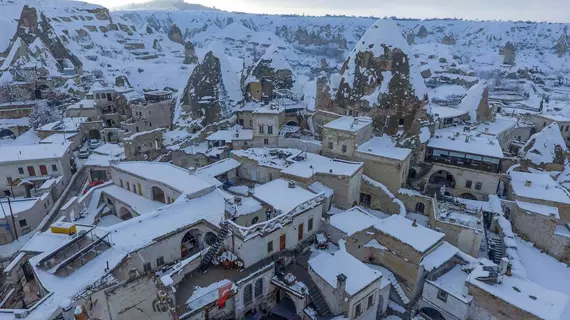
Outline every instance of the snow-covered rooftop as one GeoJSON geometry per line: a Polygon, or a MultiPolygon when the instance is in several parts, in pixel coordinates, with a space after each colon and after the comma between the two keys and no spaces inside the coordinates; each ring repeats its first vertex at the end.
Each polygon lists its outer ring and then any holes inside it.
{"type": "Polygon", "coordinates": [[[36,203],[40,199],[36,198],[14,198],[16,199],[11,199],[10,203],[11,207],[9,205],[7,201],[3,199],[0,199],[0,206],[4,212],[8,215],[15,215],[20,214],[32,208],[36,203]]]}
{"type": "Polygon", "coordinates": [[[44,125],[37,129],[39,131],[53,131],[74,132],[78,132],[80,124],[87,121],[88,117],[67,117],[62,120],[49,123],[44,125]]]}
{"type": "Polygon", "coordinates": [[[344,246],[344,240],[340,240],[340,249],[333,254],[327,252],[323,252],[312,258],[308,262],[312,270],[334,288],[337,288],[338,275],[342,274],[346,277],[345,290],[347,294],[351,296],[357,293],[371,284],[382,276],[381,272],[370,268],[347,252],[344,246]]]}
{"type": "Polygon", "coordinates": [[[355,233],[363,230],[373,226],[382,220],[371,215],[359,207],[354,207],[343,212],[335,214],[330,217],[330,225],[343,232],[348,236],[351,236],[355,233]]]}
{"type": "Polygon", "coordinates": [[[326,128],[341,130],[345,131],[356,132],[372,124],[372,119],[369,117],[362,117],[342,116],[342,117],[327,123],[323,126],[326,128]]]}
{"type": "Polygon", "coordinates": [[[224,130],[219,130],[209,135],[205,140],[212,141],[225,141],[226,143],[230,143],[235,140],[235,141],[244,140],[253,140],[253,130],[249,129],[243,129],[243,127],[239,125],[236,125],[231,128],[224,130]]]}
{"type": "Polygon", "coordinates": [[[95,107],[95,101],[92,99],[84,99],[71,105],[66,108],[68,109],[91,109],[95,107]]]}
{"type": "Polygon", "coordinates": [[[559,212],[557,207],[544,205],[540,204],[532,203],[516,200],[516,203],[518,207],[525,211],[529,212],[543,215],[549,217],[560,219],[559,212]]]}
{"type": "Polygon", "coordinates": [[[549,290],[535,283],[517,276],[504,276],[502,284],[489,284],[476,279],[480,277],[484,278],[488,276],[489,272],[484,270],[480,265],[470,273],[467,279],[469,283],[510,304],[528,312],[542,319],[549,320],[555,320],[562,319],[561,315],[569,298],[561,293],[549,290]]]}
{"type": "Polygon", "coordinates": [[[41,140],[40,143],[44,144],[47,143],[57,143],[61,144],[69,142],[69,139],[71,139],[77,135],[78,133],[55,133],[41,140]]]}
{"type": "Polygon", "coordinates": [[[534,164],[539,165],[544,164],[548,164],[562,161],[565,163],[567,162],[564,153],[568,151],[565,141],[561,134],[560,128],[556,122],[553,123],[531,136],[522,149],[521,148],[520,154],[523,159],[527,159],[534,164]]]}
{"type": "Polygon", "coordinates": [[[256,187],[253,196],[257,199],[271,206],[277,210],[281,210],[285,213],[288,213],[301,204],[317,197],[317,195],[297,185],[293,188],[289,188],[289,182],[282,179],[278,179],[256,187]]]}
{"type": "Polygon", "coordinates": [[[431,106],[430,112],[434,118],[435,119],[446,119],[460,117],[468,113],[468,111],[460,109],[448,107],[431,106]]]}
{"type": "Polygon", "coordinates": [[[334,159],[311,153],[304,153],[298,157],[291,157],[287,160],[292,162],[288,167],[281,171],[282,173],[303,178],[311,178],[316,173],[337,175],[338,176],[346,176],[351,177],[362,168],[363,164],[362,162],[352,162],[334,159]]]}
{"type": "Polygon", "coordinates": [[[403,161],[410,155],[412,150],[407,148],[400,148],[395,146],[395,142],[392,141],[391,137],[385,135],[383,136],[378,136],[374,137],[369,140],[358,146],[357,151],[360,152],[392,159],[403,161]]]}
{"type": "Polygon", "coordinates": [[[426,280],[430,283],[450,294],[455,297],[466,303],[470,303],[473,297],[469,295],[465,283],[468,274],[461,269],[461,265],[456,265],[450,270],[439,277],[435,280],[426,280]]]}
{"type": "Polygon", "coordinates": [[[434,136],[428,141],[428,147],[452,151],[456,151],[461,152],[496,158],[503,158],[503,153],[499,142],[495,137],[487,136],[477,136],[476,134],[469,132],[464,133],[459,131],[454,128],[454,130],[442,129],[437,130],[434,136]]]}
{"type": "Polygon", "coordinates": [[[548,174],[519,172],[517,171],[512,171],[509,173],[510,177],[512,190],[515,195],[527,198],[557,202],[561,203],[570,204],[570,197],[567,191],[556,183],[548,174]]]}
{"type": "Polygon", "coordinates": [[[28,161],[47,159],[61,159],[68,151],[69,147],[69,143],[61,144],[53,144],[48,143],[44,144],[18,145],[0,146],[0,163],[28,161]]]}
{"type": "Polygon", "coordinates": [[[194,174],[187,170],[180,167],[165,163],[157,162],[130,161],[126,162],[120,162],[112,166],[121,170],[152,181],[160,182],[177,190],[181,193],[185,193],[189,195],[194,194],[216,186],[202,177],[194,174]]]}
{"type": "Polygon", "coordinates": [[[433,270],[438,268],[451,259],[459,250],[458,248],[450,244],[446,241],[443,241],[439,246],[423,258],[420,264],[423,265],[425,270],[429,272],[433,270]]]}
{"type": "Polygon", "coordinates": [[[241,157],[246,158],[258,162],[259,165],[269,167],[280,169],[285,169],[288,165],[287,159],[298,155],[303,151],[296,149],[282,149],[254,148],[248,148],[250,149],[239,150],[235,150],[231,151],[232,154],[241,157]]]}
{"type": "Polygon", "coordinates": [[[226,173],[240,166],[242,164],[236,160],[232,158],[228,158],[216,162],[206,166],[200,168],[196,170],[196,174],[201,176],[206,175],[211,177],[215,177],[222,174],[226,173]]]}
{"type": "Polygon", "coordinates": [[[392,237],[422,253],[424,252],[440,241],[445,236],[444,234],[425,227],[418,224],[414,227],[413,222],[399,215],[394,215],[382,220],[373,227],[378,230],[392,237]]]}

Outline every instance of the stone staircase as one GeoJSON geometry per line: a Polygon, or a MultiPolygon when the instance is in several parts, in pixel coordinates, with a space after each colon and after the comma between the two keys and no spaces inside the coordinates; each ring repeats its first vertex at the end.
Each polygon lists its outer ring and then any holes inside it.
{"type": "Polygon", "coordinates": [[[201,262],[199,268],[200,271],[204,271],[210,266],[212,261],[219,251],[222,244],[229,232],[229,228],[228,223],[225,221],[221,223],[221,229],[217,236],[216,242],[210,247],[201,262]]]}
{"type": "Polygon", "coordinates": [[[393,274],[389,274],[391,275],[387,278],[396,292],[398,296],[405,305],[409,304],[410,300],[407,296],[397,280],[393,274]]]}
{"type": "Polygon", "coordinates": [[[494,263],[499,264],[504,254],[505,250],[503,241],[500,237],[496,236],[498,237],[491,237],[488,239],[489,247],[488,251],[489,253],[489,259],[493,261],[494,263]]]}
{"type": "Polygon", "coordinates": [[[319,314],[319,319],[328,319],[332,318],[333,315],[324,298],[317,286],[311,281],[311,282],[308,287],[310,296],[319,314]]]}

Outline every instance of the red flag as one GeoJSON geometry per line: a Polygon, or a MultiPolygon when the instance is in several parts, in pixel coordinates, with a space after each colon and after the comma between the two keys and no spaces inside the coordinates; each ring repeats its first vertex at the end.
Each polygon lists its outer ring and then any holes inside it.
{"type": "Polygon", "coordinates": [[[217,304],[219,308],[223,308],[225,306],[225,302],[226,302],[230,295],[233,284],[232,282],[228,282],[228,283],[218,288],[218,299],[217,304]]]}

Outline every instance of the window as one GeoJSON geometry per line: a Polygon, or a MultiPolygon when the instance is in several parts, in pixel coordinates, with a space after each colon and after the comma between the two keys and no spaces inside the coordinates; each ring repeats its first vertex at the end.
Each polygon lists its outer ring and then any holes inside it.
{"type": "Polygon", "coordinates": [[[334,147],[333,142],[328,142],[328,146],[329,150],[333,150],[334,147]]]}
{"type": "Polygon", "coordinates": [[[129,190],[130,190],[130,183],[128,182],[126,182],[126,189],[129,190]]]}
{"type": "Polygon", "coordinates": [[[271,253],[273,250],[273,241],[271,241],[267,243],[267,253],[271,253]]]}
{"type": "Polygon", "coordinates": [[[95,94],[95,99],[100,99],[100,94],[98,93],[95,94]]]}
{"type": "Polygon", "coordinates": [[[58,170],[57,165],[56,164],[52,164],[51,167],[53,172],[59,171],[58,170]]]}
{"type": "Polygon", "coordinates": [[[24,174],[24,169],[21,167],[19,167],[18,170],[19,174],[24,174]]]}
{"type": "Polygon", "coordinates": [[[268,126],[267,129],[267,133],[269,134],[273,134],[273,127],[272,126],[268,126]]]}
{"type": "Polygon", "coordinates": [[[359,302],[355,307],[355,311],[354,316],[355,318],[360,316],[362,314],[362,310],[361,305],[359,302]]]}
{"type": "Polygon", "coordinates": [[[242,119],[238,119],[238,124],[242,126],[244,125],[244,120],[242,119]]]}
{"type": "Polygon", "coordinates": [[[259,125],[258,128],[259,135],[260,134],[264,134],[264,127],[263,125],[259,125]]]}
{"type": "Polygon", "coordinates": [[[139,127],[138,126],[135,128],[137,133],[138,131],[139,133],[139,127]]]}
{"type": "Polygon", "coordinates": [[[149,113],[150,116],[151,114],[151,110],[150,109],[148,113],[149,113]]]}
{"type": "Polygon", "coordinates": [[[265,139],[264,140],[264,145],[268,145],[269,143],[267,138],[265,139]]]}
{"type": "Polygon", "coordinates": [[[12,177],[7,177],[7,181],[10,186],[13,182],[13,181],[12,177]]]}
{"type": "Polygon", "coordinates": [[[45,165],[40,165],[39,168],[40,166],[40,171],[41,175],[45,176],[46,174],[47,176],[47,169],[45,165]]]}
{"type": "Polygon", "coordinates": [[[253,285],[249,284],[244,288],[244,305],[247,305],[251,303],[252,301],[252,286],[253,285]]]}
{"type": "Polygon", "coordinates": [[[28,173],[28,175],[31,176],[35,176],[35,170],[33,166],[29,166],[27,167],[28,173]]]}
{"type": "Polygon", "coordinates": [[[252,225],[257,223],[259,220],[259,218],[258,217],[254,217],[251,222],[252,225]]]}
{"type": "Polygon", "coordinates": [[[367,309],[369,309],[373,307],[374,303],[374,296],[373,294],[369,296],[367,302],[367,309]]]}
{"type": "Polygon", "coordinates": [[[249,121],[249,127],[252,128],[253,128],[253,121],[251,118],[249,121]]]}
{"type": "Polygon", "coordinates": [[[263,294],[263,278],[260,278],[256,280],[255,285],[255,297],[258,298],[263,294]]]}
{"type": "Polygon", "coordinates": [[[158,267],[164,264],[164,259],[162,256],[156,259],[157,263],[157,267],[158,267]]]}
{"type": "Polygon", "coordinates": [[[543,127],[546,127],[546,122],[544,122],[543,125],[543,127]]]}
{"type": "Polygon", "coordinates": [[[347,152],[347,146],[346,145],[342,145],[342,152],[345,153],[347,152]]]}
{"type": "Polygon", "coordinates": [[[440,300],[444,302],[446,302],[447,301],[448,293],[442,290],[438,290],[437,297],[440,300]]]}
{"type": "Polygon", "coordinates": [[[120,187],[123,188],[124,186],[123,185],[123,181],[124,180],[120,179],[120,187]]]}
{"type": "Polygon", "coordinates": [[[151,263],[149,262],[145,263],[143,266],[144,272],[148,272],[151,271],[152,267],[151,268],[151,263]]]}
{"type": "Polygon", "coordinates": [[[400,118],[399,121],[399,126],[403,126],[404,124],[404,118],[400,118]]]}
{"type": "Polygon", "coordinates": [[[465,186],[467,188],[472,188],[472,182],[471,180],[467,180],[465,186]]]}
{"type": "Polygon", "coordinates": [[[19,221],[19,226],[22,227],[26,227],[27,225],[27,221],[24,219],[20,220],[19,221]]]}
{"type": "Polygon", "coordinates": [[[149,127],[152,127],[152,123],[150,121],[149,123],[149,127]]]}
{"type": "Polygon", "coordinates": [[[482,182],[477,182],[475,186],[476,191],[477,190],[481,190],[482,186],[482,182]]]}
{"type": "Polygon", "coordinates": [[[113,101],[111,93],[107,93],[106,96],[108,101],[113,101]]]}
{"type": "Polygon", "coordinates": [[[565,129],[565,132],[568,132],[570,127],[570,126],[567,125],[565,129]]]}
{"type": "Polygon", "coordinates": [[[313,218],[310,218],[308,221],[307,231],[311,231],[313,228],[313,218]]]}

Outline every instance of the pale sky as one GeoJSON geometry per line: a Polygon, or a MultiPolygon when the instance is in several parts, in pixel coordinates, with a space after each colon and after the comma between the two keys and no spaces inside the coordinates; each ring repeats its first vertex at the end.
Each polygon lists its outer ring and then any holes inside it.
{"type": "MultiPolygon", "coordinates": [[[[291,13],[313,15],[335,14],[344,15],[368,16],[372,15],[378,17],[391,16],[415,18],[441,18],[452,17],[478,20],[526,20],[537,21],[570,22],[570,0],[184,0],[190,3],[196,3],[224,10],[257,13],[284,14],[291,13]]],[[[135,2],[144,2],[148,0],[82,0],[89,2],[99,4],[109,8],[135,2]]]]}

